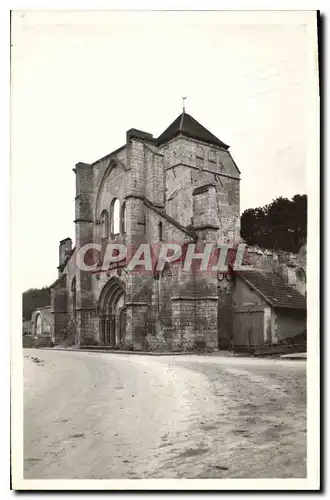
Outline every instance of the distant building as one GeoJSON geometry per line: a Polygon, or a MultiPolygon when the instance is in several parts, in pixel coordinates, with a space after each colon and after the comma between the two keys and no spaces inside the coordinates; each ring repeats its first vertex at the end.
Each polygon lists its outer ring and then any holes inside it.
{"type": "Polygon", "coordinates": [[[302,340],[306,329],[306,303],[305,296],[296,289],[286,284],[280,276],[270,270],[253,270],[236,273],[236,285],[232,291],[234,316],[232,343],[233,347],[252,346],[260,347],[280,343],[291,338],[302,340]]]}

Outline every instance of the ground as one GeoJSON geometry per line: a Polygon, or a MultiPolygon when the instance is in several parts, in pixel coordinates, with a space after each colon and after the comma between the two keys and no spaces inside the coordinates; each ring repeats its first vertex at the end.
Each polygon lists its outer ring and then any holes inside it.
{"type": "Polygon", "coordinates": [[[24,353],[24,479],[214,478],[306,478],[306,364],[305,360],[259,359],[242,357],[189,355],[175,356],[157,356],[26,349],[24,353]]]}

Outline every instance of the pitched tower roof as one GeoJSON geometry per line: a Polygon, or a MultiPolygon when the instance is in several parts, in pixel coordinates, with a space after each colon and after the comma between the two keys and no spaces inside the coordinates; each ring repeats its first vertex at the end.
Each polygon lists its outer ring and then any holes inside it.
{"type": "Polygon", "coordinates": [[[164,132],[158,137],[157,142],[158,145],[162,144],[169,141],[178,135],[181,134],[187,137],[190,137],[201,141],[219,146],[228,150],[229,146],[224,143],[215,136],[196,120],[192,116],[185,112],[178,116],[164,132]]]}

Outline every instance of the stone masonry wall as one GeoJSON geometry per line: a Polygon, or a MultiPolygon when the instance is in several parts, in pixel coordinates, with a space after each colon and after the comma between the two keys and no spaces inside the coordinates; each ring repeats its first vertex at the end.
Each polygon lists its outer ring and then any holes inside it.
{"type": "MultiPolygon", "coordinates": [[[[85,245],[93,242],[93,227],[94,223],[93,214],[93,201],[92,197],[93,189],[93,170],[91,166],[83,163],[76,164],[76,217],[75,221],[76,227],[76,253],[85,245]]],[[[94,329],[93,321],[91,320],[89,311],[95,311],[95,300],[92,288],[92,277],[91,272],[77,268],[76,277],[76,334],[75,339],[78,344],[90,343],[92,339],[92,333],[94,329]],[[89,332],[87,336],[85,332],[89,332]]]]}
{"type": "Polygon", "coordinates": [[[67,327],[68,323],[67,312],[67,282],[66,275],[64,275],[58,279],[54,286],[52,286],[51,291],[51,309],[53,316],[53,330],[52,335],[55,344],[59,344],[67,339],[67,327]]]}
{"type": "Polygon", "coordinates": [[[239,209],[239,184],[240,174],[229,152],[215,146],[211,147],[203,143],[182,137],[177,137],[161,150],[164,155],[164,162],[166,186],[166,208],[167,212],[185,226],[191,225],[193,216],[196,217],[193,206],[193,192],[195,188],[213,184],[217,193],[215,199],[210,205],[209,210],[213,210],[213,220],[215,217],[220,228],[218,236],[230,241],[239,239],[240,220],[239,209]]]}
{"type": "Polygon", "coordinates": [[[31,332],[34,336],[36,333],[36,321],[38,316],[40,316],[41,320],[42,329],[41,334],[44,335],[52,335],[53,329],[53,315],[51,310],[51,306],[47,306],[35,310],[32,312],[31,319],[31,332]]]}
{"type": "MultiPolygon", "coordinates": [[[[115,152],[92,164],[79,163],[76,167],[76,252],[85,244],[94,242],[103,244],[100,238],[100,217],[103,210],[109,211],[113,198],[119,199],[120,205],[126,204],[126,233],[116,236],[115,242],[126,244],[129,252],[128,260],[141,243],[161,244],[161,241],[183,245],[196,240],[213,241],[234,240],[239,233],[239,172],[229,152],[221,148],[179,136],[160,149],[156,148],[149,137],[142,138],[134,132],[127,135],[126,145],[115,152]],[[177,223],[162,215],[161,210],[165,210],[177,223]]],[[[151,273],[129,272],[120,276],[125,285],[126,337],[137,349],[148,348],[163,345],[175,349],[189,349],[203,342],[207,348],[216,348],[218,344],[218,301],[217,278],[215,273],[204,274],[194,270],[185,271],[179,266],[154,277],[154,268],[151,273]]],[[[103,288],[117,271],[96,274],[76,269],[74,255],[63,270],[66,274],[65,281],[54,287],[54,304],[61,296],[66,303],[65,310],[54,309],[56,327],[61,332],[60,337],[69,337],[70,329],[75,330],[73,337],[77,345],[97,343],[99,339],[98,301],[103,288]],[[74,277],[76,281],[75,293],[72,284],[74,277]]]]}

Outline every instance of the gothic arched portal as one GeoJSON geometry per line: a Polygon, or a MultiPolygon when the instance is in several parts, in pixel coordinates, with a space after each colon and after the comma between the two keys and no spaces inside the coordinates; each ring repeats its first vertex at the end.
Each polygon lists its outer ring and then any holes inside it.
{"type": "Polygon", "coordinates": [[[38,337],[39,336],[42,334],[42,320],[41,315],[42,314],[38,313],[35,320],[35,333],[38,337]]]}
{"type": "Polygon", "coordinates": [[[103,289],[100,296],[98,305],[99,321],[99,336],[101,344],[114,346],[124,343],[125,339],[125,287],[124,283],[116,277],[112,277],[106,284],[103,289]]]}

